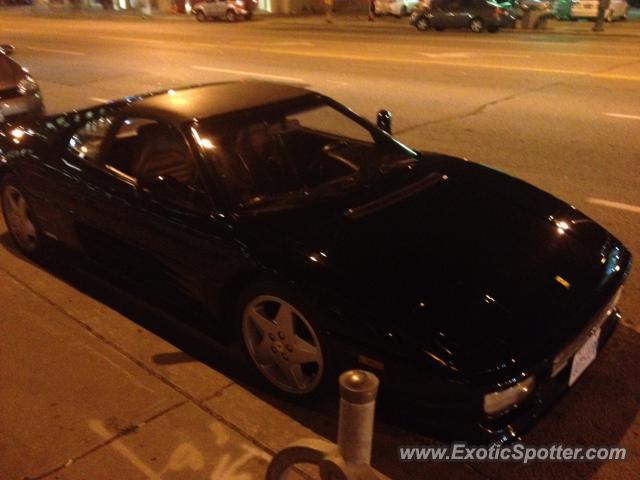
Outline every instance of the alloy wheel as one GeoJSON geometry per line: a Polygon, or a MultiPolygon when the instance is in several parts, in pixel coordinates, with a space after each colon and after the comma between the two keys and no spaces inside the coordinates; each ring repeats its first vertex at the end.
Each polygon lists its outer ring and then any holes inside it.
{"type": "Polygon", "coordinates": [[[7,185],[3,192],[3,205],[6,222],[11,234],[22,250],[28,253],[34,252],[38,245],[38,237],[36,228],[31,216],[29,206],[24,196],[17,188],[12,185],[7,185]]]}
{"type": "Polygon", "coordinates": [[[419,18],[416,23],[416,28],[420,31],[425,31],[429,29],[429,23],[427,19],[423,17],[419,18]]]}
{"type": "Polygon", "coordinates": [[[273,385],[286,392],[299,395],[310,393],[320,384],[324,370],[324,359],[318,336],[309,320],[289,302],[276,296],[260,295],[249,301],[242,312],[242,331],[244,343],[251,358],[258,369],[273,385]]]}
{"type": "Polygon", "coordinates": [[[484,27],[484,22],[479,18],[475,18],[470,21],[469,27],[471,31],[475,33],[481,33],[484,27]]]}

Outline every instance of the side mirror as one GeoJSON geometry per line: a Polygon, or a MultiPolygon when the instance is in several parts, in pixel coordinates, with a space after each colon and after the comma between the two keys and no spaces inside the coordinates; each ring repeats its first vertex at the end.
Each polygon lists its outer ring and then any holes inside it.
{"type": "Polygon", "coordinates": [[[5,44],[0,44],[0,53],[2,53],[9,56],[10,55],[12,55],[15,50],[15,48],[13,45],[5,44]]]}
{"type": "Polygon", "coordinates": [[[377,115],[377,126],[382,130],[388,133],[388,134],[392,134],[392,113],[387,110],[380,110],[377,115]]]}

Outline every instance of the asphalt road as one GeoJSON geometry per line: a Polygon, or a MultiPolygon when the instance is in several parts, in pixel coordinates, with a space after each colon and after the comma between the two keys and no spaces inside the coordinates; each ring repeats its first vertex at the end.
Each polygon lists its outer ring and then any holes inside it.
{"type": "MultiPolygon", "coordinates": [[[[264,20],[234,24],[215,22],[201,24],[186,20],[119,21],[0,17],[1,40],[17,45],[16,57],[40,82],[49,112],[86,106],[111,98],[185,84],[247,77],[304,84],[330,95],[372,119],[380,107],[393,111],[396,136],[413,147],[463,156],[520,177],[570,202],[607,227],[635,253],[640,253],[640,60],[640,38],[628,24],[619,36],[594,36],[588,33],[525,33],[503,32],[496,35],[453,32],[420,34],[404,23],[388,18],[370,25],[358,18],[338,19],[334,25],[325,25],[320,17],[264,20]]],[[[640,279],[636,268],[630,277],[621,304],[624,322],[603,357],[559,406],[528,437],[534,443],[572,443],[621,444],[640,452],[639,426],[640,358],[640,279]]],[[[399,444],[423,443],[429,440],[383,423],[376,437],[376,461],[381,470],[398,478],[422,478],[423,474],[450,475],[445,466],[397,465],[394,448],[399,444]]],[[[631,464],[548,464],[518,469],[518,478],[634,478],[631,464]]],[[[479,464],[470,469],[468,475],[510,479],[514,470],[499,465],[479,464]]],[[[324,429],[310,412],[286,405],[284,409],[321,434],[324,429]]],[[[9,260],[0,267],[10,272],[13,266],[9,260]]],[[[637,476],[638,456],[634,458],[637,476]]]]}

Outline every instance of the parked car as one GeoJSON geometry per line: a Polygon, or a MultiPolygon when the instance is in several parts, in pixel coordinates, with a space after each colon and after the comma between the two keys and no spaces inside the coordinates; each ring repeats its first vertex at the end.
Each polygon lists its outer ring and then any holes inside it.
{"type": "Polygon", "coordinates": [[[199,22],[203,22],[216,18],[223,18],[230,22],[234,22],[239,18],[243,18],[247,20],[251,19],[257,6],[257,0],[205,0],[199,2],[192,6],[191,12],[199,22]]]}
{"type": "Polygon", "coordinates": [[[429,7],[415,9],[411,16],[410,23],[422,32],[431,28],[441,31],[447,28],[468,28],[472,31],[478,33],[486,30],[492,33],[497,32],[501,26],[509,26],[513,19],[509,12],[490,0],[431,0],[429,7]]]}
{"type": "Polygon", "coordinates": [[[381,110],[377,127],[333,99],[302,88],[263,82],[228,82],[153,93],[42,119],[3,131],[0,195],[9,233],[22,253],[37,258],[45,255],[53,239],[81,251],[121,276],[133,292],[140,285],[154,292],[158,303],[180,297],[193,318],[206,311],[207,331],[230,342],[238,340],[257,373],[276,389],[300,399],[336,383],[336,372],[352,367],[374,368],[381,378],[382,398],[399,397],[420,424],[475,441],[506,441],[517,436],[581,376],[610,337],[620,317],[616,307],[632,256],[618,239],[574,207],[522,181],[465,159],[408,148],[391,135],[390,113],[381,110]]]}
{"type": "Polygon", "coordinates": [[[9,57],[14,51],[14,47],[10,45],[0,45],[0,122],[9,121],[15,121],[43,114],[44,108],[42,98],[37,82],[32,77],[27,70],[23,68],[9,57]]]}
{"type": "Polygon", "coordinates": [[[374,11],[375,15],[393,15],[397,17],[408,16],[414,8],[419,4],[419,0],[374,0],[374,11]]]}
{"type": "MultiPolygon", "coordinates": [[[[570,16],[571,20],[584,19],[593,19],[597,18],[598,12],[599,0],[573,0],[571,5],[570,16]]],[[[609,8],[605,12],[605,20],[608,22],[621,19],[626,20],[628,16],[629,5],[626,0],[610,0],[609,8]]]]}

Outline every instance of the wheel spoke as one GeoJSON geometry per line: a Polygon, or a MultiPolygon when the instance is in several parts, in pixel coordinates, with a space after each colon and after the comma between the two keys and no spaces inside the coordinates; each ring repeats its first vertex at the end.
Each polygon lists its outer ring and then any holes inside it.
{"type": "Polygon", "coordinates": [[[13,192],[9,191],[5,194],[9,205],[9,207],[12,213],[16,214],[20,211],[19,210],[18,204],[14,196],[13,192]]]}
{"type": "Polygon", "coordinates": [[[267,335],[271,331],[274,329],[274,324],[260,312],[259,312],[254,305],[249,311],[248,314],[253,324],[263,335],[267,335]]]}
{"type": "Polygon", "coordinates": [[[20,195],[18,199],[18,210],[20,214],[25,220],[28,218],[27,207],[27,203],[24,197],[20,195]]]}
{"type": "Polygon", "coordinates": [[[320,353],[318,348],[310,343],[296,336],[295,339],[293,352],[290,355],[291,362],[296,364],[309,363],[318,363],[320,358],[320,353]]]}
{"type": "Polygon", "coordinates": [[[281,371],[283,372],[287,382],[292,386],[298,389],[303,389],[307,380],[305,375],[302,370],[301,366],[299,364],[295,365],[290,365],[285,364],[280,366],[281,371]]]}
{"type": "Polygon", "coordinates": [[[287,304],[281,303],[278,310],[275,320],[275,322],[279,329],[284,333],[287,338],[293,339],[295,335],[294,330],[294,322],[295,322],[293,310],[291,306],[287,304]]]}

